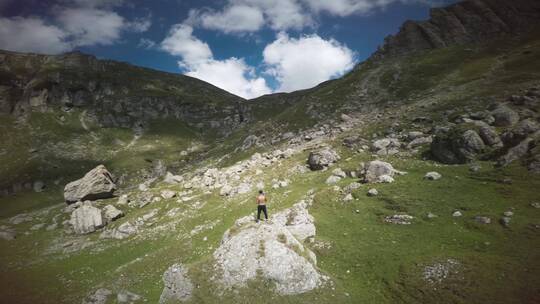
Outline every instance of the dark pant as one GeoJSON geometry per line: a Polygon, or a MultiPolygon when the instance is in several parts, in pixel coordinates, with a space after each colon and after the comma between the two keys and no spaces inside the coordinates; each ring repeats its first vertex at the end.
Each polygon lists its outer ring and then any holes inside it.
{"type": "Polygon", "coordinates": [[[268,219],[267,210],[266,205],[258,205],[257,210],[257,220],[261,219],[260,218],[261,211],[264,212],[265,218],[268,219]]]}

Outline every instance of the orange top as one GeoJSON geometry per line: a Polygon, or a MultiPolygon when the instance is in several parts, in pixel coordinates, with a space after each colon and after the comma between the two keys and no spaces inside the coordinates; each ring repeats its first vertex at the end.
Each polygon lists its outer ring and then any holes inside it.
{"type": "Polygon", "coordinates": [[[266,196],[263,194],[259,194],[257,197],[257,204],[260,205],[265,205],[266,203],[266,196]]]}

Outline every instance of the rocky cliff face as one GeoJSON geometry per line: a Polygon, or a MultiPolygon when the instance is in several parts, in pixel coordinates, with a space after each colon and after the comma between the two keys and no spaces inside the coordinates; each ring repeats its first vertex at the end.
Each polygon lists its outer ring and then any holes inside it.
{"type": "Polygon", "coordinates": [[[32,112],[46,112],[55,110],[70,111],[75,109],[86,110],[88,117],[94,118],[95,122],[104,127],[139,127],[152,119],[175,118],[184,121],[189,125],[201,128],[211,128],[225,132],[230,131],[250,119],[249,115],[242,99],[206,83],[190,77],[149,70],[114,61],[99,60],[94,57],[78,53],[72,53],[56,56],[50,56],[31,54],[23,54],[0,51],[0,113],[23,117],[32,112]]]}
{"type": "Polygon", "coordinates": [[[403,55],[423,50],[447,47],[451,45],[483,42],[507,35],[514,35],[526,32],[540,25],[540,1],[532,0],[468,0],[443,8],[436,8],[431,10],[431,16],[429,20],[420,22],[408,21],[403,24],[398,34],[386,38],[384,43],[374,55],[375,60],[385,57],[403,55]]]}

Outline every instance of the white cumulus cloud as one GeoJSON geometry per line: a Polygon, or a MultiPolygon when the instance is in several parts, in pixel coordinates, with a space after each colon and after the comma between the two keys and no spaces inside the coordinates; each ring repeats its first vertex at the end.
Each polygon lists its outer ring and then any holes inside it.
{"type": "Polygon", "coordinates": [[[295,90],[308,88],[316,85],[331,78],[341,76],[353,67],[355,63],[354,54],[349,48],[332,39],[326,40],[317,35],[305,36],[296,39],[290,37],[284,33],[280,33],[275,41],[265,47],[263,54],[265,62],[268,66],[267,72],[271,75],[275,77],[280,84],[278,91],[290,92],[295,90]]]}
{"type": "Polygon", "coordinates": [[[162,41],[161,45],[162,49],[171,54],[177,56],[181,56],[185,62],[193,63],[212,58],[212,52],[207,44],[192,35],[193,29],[191,26],[183,24],[177,24],[172,26],[166,38],[162,41]]]}
{"type": "Polygon", "coordinates": [[[71,8],[61,10],[56,19],[61,23],[63,27],[73,38],[74,44],[79,46],[98,45],[109,45],[118,40],[125,25],[124,18],[111,11],[89,8],[71,8]]]}
{"type": "Polygon", "coordinates": [[[198,78],[234,94],[249,99],[273,92],[268,87],[264,78],[260,77],[256,77],[253,68],[247,65],[244,60],[233,57],[225,60],[218,60],[210,59],[202,62],[198,62],[192,65],[183,61],[180,65],[188,69],[186,75],[198,78]]]}
{"type": "Polygon", "coordinates": [[[177,24],[172,26],[167,36],[161,43],[161,48],[168,53],[182,58],[178,65],[185,71],[185,74],[203,80],[232,93],[245,98],[251,98],[272,92],[268,87],[264,78],[255,76],[254,69],[246,64],[243,59],[233,57],[225,60],[217,60],[213,58],[212,52],[208,45],[193,35],[193,28],[185,24],[177,24]]]}
{"type": "Polygon", "coordinates": [[[227,33],[233,33],[254,32],[259,30],[266,25],[275,30],[300,29],[314,25],[312,17],[303,8],[300,2],[296,0],[229,0],[225,7],[221,10],[191,10],[188,23],[208,29],[217,30],[227,33]]]}
{"type": "Polygon", "coordinates": [[[190,13],[190,20],[194,23],[208,29],[220,30],[226,33],[247,32],[258,31],[264,24],[264,18],[261,10],[255,7],[243,5],[236,5],[225,8],[222,12],[208,11],[201,12],[193,9],[190,13]]]}
{"type": "Polygon", "coordinates": [[[71,45],[65,41],[67,34],[61,29],[53,25],[45,24],[44,21],[36,17],[22,18],[18,16],[13,18],[0,18],[0,48],[12,51],[27,52],[50,53],[60,53],[71,49],[71,45]]]}

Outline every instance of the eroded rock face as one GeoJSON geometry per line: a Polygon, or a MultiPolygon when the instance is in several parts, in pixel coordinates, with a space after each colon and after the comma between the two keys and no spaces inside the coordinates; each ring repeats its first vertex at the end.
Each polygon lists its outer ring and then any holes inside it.
{"type": "Polygon", "coordinates": [[[105,225],[105,222],[101,210],[86,203],[72,212],[70,220],[70,224],[71,224],[75,233],[80,234],[87,234],[95,231],[105,225]]]}
{"type": "Polygon", "coordinates": [[[333,150],[329,148],[325,148],[320,150],[311,152],[308,158],[308,164],[311,170],[321,170],[336,162],[340,159],[339,155],[333,150]]]}
{"type": "Polygon", "coordinates": [[[103,165],[100,165],[90,171],[82,178],[66,185],[64,189],[64,198],[68,204],[78,202],[76,201],[93,200],[112,197],[116,187],[113,176],[103,165]]]}
{"type": "Polygon", "coordinates": [[[398,34],[387,37],[384,44],[373,57],[378,59],[390,56],[396,56],[408,54],[419,51],[447,47],[453,45],[459,45],[482,42],[506,35],[510,35],[528,31],[540,23],[540,2],[533,0],[515,0],[511,1],[501,0],[477,0],[473,1],[465,1],[442,8],[435,8],[431,10],[431,18],[426,21],[417,22],[409,21],[404,23],[398,34]]]}
{"type": "Polygon", "coordinates": [[[190,299],[192,295],[193,284],[192,283],[188,276],[188,272],[185,266],[178,264],[174,264],[166,270],[163,276],[164,288],[161,295],[159,303],[175,303],[179,301],[183,302],[190,299]]]}
{"type": "Polygon", "coordinates": [[[258,274],[265,279],[275,282],[275,289],[280,294],[298,294],[312,290],[320,286],[325,279],[315,268],[316,258],[314,254],[302,244],[304,240],[315,235],[315,228],[312,218],[307,211],[305,203],[298,203],[292,208],[279,213],[272,216],[270,222],[257,224],[242,219],[237,223],[238,232],[226,231],[220,246],[214,253],[216,270],[221,274],[219,280],[225,287],[244,286],[248,281],[256,278],[258,274]]]}

